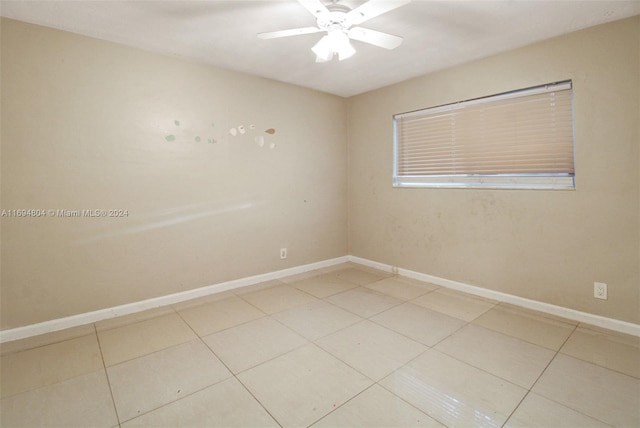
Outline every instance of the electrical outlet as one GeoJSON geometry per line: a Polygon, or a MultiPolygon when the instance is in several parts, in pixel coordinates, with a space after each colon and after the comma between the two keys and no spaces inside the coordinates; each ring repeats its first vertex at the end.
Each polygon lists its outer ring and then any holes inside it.
{"type": "Polygon", "coordinates": [[[603,300],[607,300],[607,284],[605,283],[594,282],[594,298],[603,299],[603,300]]]}
{"type": "Polygon", "coordinates": [[[282,259],[286,259],[287,257],[287,248],[281,248],[280,251],[280,258],[282,259]]]}

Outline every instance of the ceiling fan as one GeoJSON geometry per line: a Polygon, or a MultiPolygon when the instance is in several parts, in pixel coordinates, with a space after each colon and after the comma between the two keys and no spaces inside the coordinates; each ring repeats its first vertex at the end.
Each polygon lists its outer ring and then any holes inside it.
{"type": "Polygon", "coordinates": [[[340,61],[351,57],[356,51],[349,39],[363,42],[387,49],[394,49],[402,43],[403,38],[398,36],[358,26],[359,24],[409,3],[412,0],[370,0],[354,9],[335,0],[326,5],[321,0],[296,0],[316,18],[317,27],[307,27],[269,32],[257,34],[260,39],[268,39],[324,32],[328,33],[311,49],[316,55],[316,62],[328,62],[337,54],[340,61]]]}

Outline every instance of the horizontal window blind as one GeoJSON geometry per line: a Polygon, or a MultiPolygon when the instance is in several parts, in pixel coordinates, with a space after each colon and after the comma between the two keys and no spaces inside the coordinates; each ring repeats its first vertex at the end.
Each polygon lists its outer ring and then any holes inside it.
{"type": "Polygon", "coordinates": [[[398,115],[394,116],[395,152],[394,185],[449,185],[458,187],[473,186],[491,186],[491,177],[496,177],[496,187],[536,187],[535,182],[540,180],[540,187],[573,187],[574,167],[572,106],[572,82],[562,82],[555,84],[542,86],[398,115]],[[469,177],[468,183],[462,177],[469,177]]]}

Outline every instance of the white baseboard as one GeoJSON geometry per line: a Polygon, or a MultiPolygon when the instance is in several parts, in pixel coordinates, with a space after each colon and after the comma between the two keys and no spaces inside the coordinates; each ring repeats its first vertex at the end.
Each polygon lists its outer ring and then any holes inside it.
{"type": "Polygon", "coordinates": [[[10,329],[0,331],[0,343],[12,341],[79,326],[134,313],[182,302],[193,299],[264,282],[337,265],[349,261],[348,255],[341,257],[286,269],[225,282],[173,294],[99,310],[10,329]]]}
{"type": "Polygon", "coordinates": [[[448,288],[541,312],[616,331],[640,337],[640,325],[587,313],[496,291],[422,273],[400,268],[354,256],[345,256],[337,258],[253,276],[216,284],[182,292],[109,308],[71,316],[39,323],[0,331],[0,343],[8,342],[74,327],[177,303],[222,292],[337,265],[342,263],[351,262],[386,272],[392,273],[448,288]]]}
{"type": "Polygon", "coordinates": [[[640,325],[584,312],[543,302],[533,300],[476,286],[409,270],[353,256],[348,256],[349,261],[354,263],[407,277],[486,298],[561,317],[615,331],[640,337],[640,325]]]}

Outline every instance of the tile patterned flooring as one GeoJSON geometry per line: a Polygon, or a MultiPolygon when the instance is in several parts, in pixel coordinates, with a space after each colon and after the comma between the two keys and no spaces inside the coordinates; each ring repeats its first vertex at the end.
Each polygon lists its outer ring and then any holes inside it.
{"type": "Polygon", "coordinates": [[[175,305],[1,345],[1,427],[114,427],[444,427],[640,427],[640,338],[605,330],[352,265],[341,266],[291,277],[175,305]]]}

